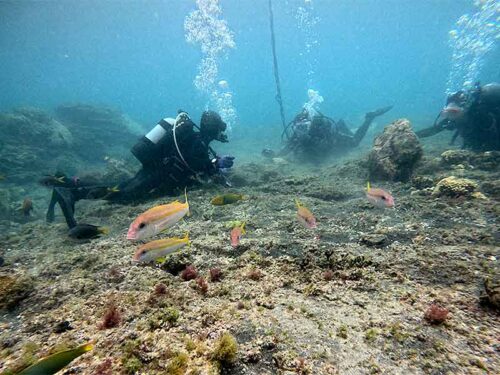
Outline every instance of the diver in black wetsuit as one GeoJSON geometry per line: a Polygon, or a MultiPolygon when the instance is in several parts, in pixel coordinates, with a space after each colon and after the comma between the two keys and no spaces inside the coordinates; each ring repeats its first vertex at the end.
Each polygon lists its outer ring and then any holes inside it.
{"type": "Polygon", "coordinates": [[[232,167],[234,158],[230,156],[219,157],[209,145],[211,141],[228,142],[227,137],[224,133],[226,125],[219,115],[212,111],[205,111],[201,116],[199,131],[195,131],[196,126],[185,112],[180,111],[176,119],[168,118],[162,119],[149,133],[142,137],[132,149],[132,153],[141,162],[142,167],[133,178],[123,182],[115,189],[109,184],[101,184],[91,181],[84,181],[69,179],[64,176],[56,176],[52,179],[54,187],[46,218],[48,222],[54,221],[54,209],[56,204],[60,205],[69,228],[74,228],[77,224],[74,215],[74,206],[77,201],[83,199],[104,199],[116,202],[125,202],[145,199],[162,194],[171,194],[178,190],[196,183],[198,177],[205,176],[222,183],[229,184],[222,172],[227,169],[232,167]]]}
{"type": "Polygon", "coordinates": [[[461,90],[448,96],[446,105],[438,115],[434,124],[430,127],[416,132],[419,137],[424,138],[432,136],[439,133],[444,130],[454,130],[451,142],[452,145],[459,135],[463,141],[462,148],[467,148],[476,151],[496,151],[500,150],[500,84],[496,83],[492,83],[482,86],[478,82],[473,88],[465,91],[461,90]]]}
{"type": "MultiPolygon", "coordinates": [[[[287,136],[286,146],[277,154],[283,156],[292,153],[301,160],[318,162],[330,155],[342,153],[357,146],[361,142],[373,120],[377,117],[383,115],[393,107],[391,105],[366,114],[364,122],[353,134],[342,119],[336,122],[332,119],[318,112],[312,116],[305,108],[288,125],[284,132],[287,136]],[[289,129],[291,130],[291,135],[287,134],[289,129]]],[[[264,150],[264,155],[269,155],[269,150],[264,150]]]]}

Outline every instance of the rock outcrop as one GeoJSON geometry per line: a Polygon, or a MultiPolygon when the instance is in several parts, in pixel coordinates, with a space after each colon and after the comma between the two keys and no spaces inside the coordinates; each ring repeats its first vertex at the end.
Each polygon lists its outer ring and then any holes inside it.
{"type": "Polygon", "coordinates": [[[73,144],[73,137],[68,128],[45,112],[39,109],[31,108],[20,108],[11,112],[5,113],[0,113],[0,131],[2,135],[0,142],[0,162],[1,168],[0,173],[6,176],[10,180],[32,180],[34,175],[39,176],[40,171],[47,171],[54,168],[64,157],[65,151],[70,150],[73,144]]]}
{"type": "Polygon", "coordinates": [[[409,120],[405,119],[400,119],[385,127],[384,132],[375,139],[373,147],[369,155],[368,166],[371,180],[379,180],[408,181],[412,175],[416,165],[422,156],[423,151],[418,138],[413,131],[409,120]]]}
{"type": "Polygon", "coordinates": [[[90,161],[101,160],[105,155],[112,154],[123,154],[128,152],[128,151],[143,132],[140,125],[135,122],[115,109],[84,104],[68,104],[57,107],[55,111],[57,118],[67,126],[75,140],[73,148],[82,158],[90,161]],[[92,147],[92,153],[88,152],[90,144],[92,147]]]}

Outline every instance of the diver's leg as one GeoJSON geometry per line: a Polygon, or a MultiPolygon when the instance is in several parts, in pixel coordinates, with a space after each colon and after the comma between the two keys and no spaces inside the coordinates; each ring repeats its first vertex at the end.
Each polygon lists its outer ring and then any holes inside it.
{"type": "Polygon", "coordinates": [[[74,217],[74,206],[75,200],[71,190],[73,189],[56,187],[53,191],[51,200],[47,214],[47,221],[51,223],[54,219],[54,207],[57,202],[61,208],[67,224],[70,229],[77,225],[76,221],[74,217]]]}
{"type": "Polygon", "coordinates": [[[359,144],[364,137],[369,127],[375,118],[384,114],[390,110],[393,106],[388,106],[379,109],[375,111],[366,113],[364,122],[356,131],[352,139],[352,145],[355,146],[359,145],[359,144]]]}
{"type": "Polygon", "coordinates": [[[76,202],[82,199],[103,199],[108,192],[108,188],[102,186],[95,187],[80,187],[76,188],[58,187],[54,187],[46,216],[47,222],[54,222],[54,209],[56,204],[59,204],[65,218],[67,224],[70,229],[77,225],[77,223],[74,217],[75,207],[76,202]]]}
{"type": "Polygon", "coordinates": [[[452,145],[454,145],[455,142],[457,137],[459,136],[459,131],[458,129],[456,130],[455,131],[451,139],[449,144],[452,145]]]}
{"type": "Polygon", "coordinates": [[[122,202],[144,199],[149,195],[151,191],[160,186],[164,182],[165,178],[162,179],[158,171],[149,171],[142,168],[134,177],[122,183],[118,187],[118,191],[103,198],[109,201],[117,202],[124,201],[122,202]]]}
{"type": "Polygon", "coordinates": [[[57,199],[56,195],[57,195],[55,191],[53,190],[52,192],[51,199],[46,215],[46,221],[49,222],[49,223],[54,221],[55,215],[54,211],[56,203],[58,202],[57,199]]]}

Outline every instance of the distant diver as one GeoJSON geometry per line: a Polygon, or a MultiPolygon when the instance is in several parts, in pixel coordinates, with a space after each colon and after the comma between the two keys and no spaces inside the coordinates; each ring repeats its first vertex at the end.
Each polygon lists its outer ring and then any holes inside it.
{"type": "Polygon", "coordinates": [[[429,137],[439,133],[444,130],[453,130],[454,132],[450,143],[453,144],[459,135],[462,139],[462,148],[470,149],[474,151],[496,151],[500,150],[500,84],[496,83],[492,83],[482,86],[477,82],[474,87],[468,90],[461,90],[448,96],[445,107],[441,110],[432,126],[416,132],[416,134],[421,138],[429,137]]]}
{"type": "Polygon", "coordinates": [[[234,156],[218,156],[209,144],[213,141],[228,142],[225,132],[227,125],[216,112],[210,111],[203,112],[199,128],[195,125],[186,112],[180,111],[176,119],[168,118],[160,120],[156,126],[136,143],[130,152],[141,162],[142,167],[134,177],[115,186],[110,180],[103,183],[82,179],[70,179],[59,173],[52,180],[44,179],[43,184],[54,180],[52,195],[46,217],[48,222],[54,221],[54,210],[56,203],[60,205],[68,226],[72,231],[78,225],[74,217],[75,203],[82,199],[103,199],[115,202],[124,202],[137,201],[161,195],[172,194],[187,187],[200,182],[199,177],[204,177],[227,186],[231,185],[223,172],[233,166],[234,156]]]}
{"type": "MultiPolygon", "coordinates": [[[[384,114],[390,110],[393,106],[388,106],[375,111],[366,113],[363,124],[353,133],[347,126],[343,120],[335,121],[316,110],[313,115],[305,108],[288,124],[283,134],[287,136],[285,147],[277,153],[277,156],[284,156],[292,153],[298,160],[307,161],[319,162],[331,155],[336,155],[344,153],[358,146],[375,118],[384,114]]],[[[264,156],[271,155],[270,149],[262,152],[264,156]]]]}

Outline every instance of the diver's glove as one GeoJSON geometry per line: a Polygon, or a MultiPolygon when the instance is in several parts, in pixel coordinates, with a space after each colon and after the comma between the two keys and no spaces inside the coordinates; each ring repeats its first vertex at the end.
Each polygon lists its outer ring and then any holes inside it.
{"type": "Polygon", "coordinates": [[[218,169],[227,169],[232,167],[233,166],[235,157],[227,155],[226,156],[218,157],[217,156],[215,164],[218,169]]]}

